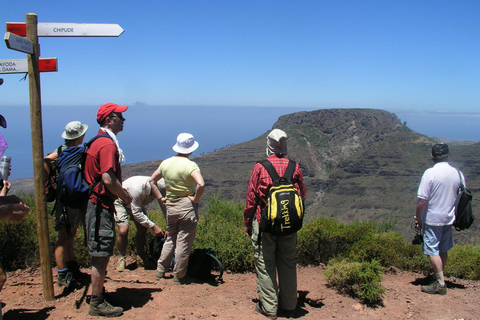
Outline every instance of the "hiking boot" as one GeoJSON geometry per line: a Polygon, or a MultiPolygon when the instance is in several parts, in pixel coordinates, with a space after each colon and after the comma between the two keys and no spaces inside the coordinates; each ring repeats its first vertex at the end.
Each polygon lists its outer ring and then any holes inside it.
{"type": "Polygon", "coordinates": [[[269,319],[277,319],[277,316],[273,315],[270,315],[266,314],[263,310],[262,306],[260,302],[257,302],[255,305],[255,310],[256,312],[261,314],[269,319]]]}
{"type": "Polygon", "coordinates": [[[121,257],[118,262],[116,270],[119,272],[121,272],[125,270],[126,268],[126,261],[125,257],[121,257]]]}
{"type": "Polygon", "coordinates": [[[80,270],[78,263],[74,260],[71,261],[67,261],[65,264],[66,268],[73,273],[74,277],[79,278],[83,276],[84,275],[80,270]]]}
{"type": "Polygon", "coordinates": [[[289,318],[294,318],[295,316],[296,309],[290,310],[280,309],[278,313],[280,317],[289,318]]]}
{"type": "Polygon", "coordinates": [[[447,291],[447,285],[441,286],[438,281],[435,281],[428,285],[424,286],[421,287],[421,291],[429,294],[433,294],[446,295],[447,291]]]}
{"type": "Polygon", "coordinates": [[[163,279],[167,278],[165,276],[165,273],[163,272],[156,271],[155,275],[156,275],[157,280],[163,279]]]}
{"type": "Polygon", "coordinates": [[[174,275],[173,282],[174,284],[179,285],[185,285],[190,284],[194,281],[188,276],[186,275],[182,278],[178,278],[175,276],[174,275]]]}
{"type": "Polygon", "coordinates": [[[123,314],[123,308],[119,307],[115,307],[113,306],[105,300],[103,299],[99,299],[101,300],[91,300],[89,309],[88,314],[92,316],[113,317],[117,317],[123,314]]]}
{"type": "Polygon", "coordinates": [[[73,288],[76,286],[76,281],[75,281],[73,273],[69,271],[64,271],[66,272],[59,272],[58,274],[58,278],[57,283],[59,287],[73,288]]]}

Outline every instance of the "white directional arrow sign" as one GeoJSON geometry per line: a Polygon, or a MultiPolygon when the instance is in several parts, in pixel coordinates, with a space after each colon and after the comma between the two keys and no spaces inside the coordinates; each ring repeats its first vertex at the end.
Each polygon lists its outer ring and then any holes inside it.
{"type": "Polygon", "coordinates": [[[14,50],[30,54],[33,54],[33,42],[30,40],[9,32],[6,32],[4,39],[8,48],[14,50]]]}
{"type": "MultiPolygon", "coordinates": [[[[11,59],[9,60],[0,60],[0,74],[28,73],[28,64],[27,59],[11,59]]],[[[40,58],[38,66],[39,72],[53,72],[58,71],[57,62],[57,58],[40,58]]]]}
{"type": "MultiPolygon", "coordinates": [[[[39,37],[118,37],[125,31],[117,24],[105,24],[83,23],[37,23],[37,33],[39,37]]],[[[7,31],[14,33],[21,36],[26,36],[26,23],[6,23],[7,31]]]]}

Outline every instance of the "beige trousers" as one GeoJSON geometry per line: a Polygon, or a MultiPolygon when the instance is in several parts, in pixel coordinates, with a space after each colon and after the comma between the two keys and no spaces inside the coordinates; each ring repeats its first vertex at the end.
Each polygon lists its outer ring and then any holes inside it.
{"type": "Polygon", "coordinates": [[[186,274],[189,256],[191,252],[197,227],[198,217],[198,204],[192,203],[188,197],[184,197],[166,201],[167,210],[167,226],[168,236],[162,250],[161,255],[157,263],[157,271],[166,273],[171,265],[172,258],[175,254],[175,261],[173,271],[174,275],[179,279],[184,278],[186,274]]]}

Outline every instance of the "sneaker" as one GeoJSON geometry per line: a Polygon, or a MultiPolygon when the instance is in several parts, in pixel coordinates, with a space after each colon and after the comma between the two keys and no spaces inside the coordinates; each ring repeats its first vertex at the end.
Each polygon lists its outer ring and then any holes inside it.
{"type": "Polygon", "coordinates": [[[277,319],[277,316],[271,315],[266,314],[262,307],[260,302],[257,302],[255,305],[255,310],[256,312],[261,314],[269,319],[277,319]]]}
{"type": "Polygon", "coordinates": [[[102,299],[103,300],[92,300],[90,303],[88,314],[92,316],[113,317],[117,317],[123,314],[123,308],[119,307],[115,307],[110,304],[106,300],[102,299]]]}
{"type": "Polygon", "coordinates": [[[143,257],[138,256],[136,257],[137,267],[143,267],[145,266],[144,259],[141,258],[143,257]]]}
{"type": "Polygon", "coordinates": [[[163,272],[156,271],[155,275],[156,275],[157,280],[163,279],[167,278],[165,276],[165,273],[163,272]]]}
{"type": "Polygon", "coordinates": [[[186,275],[182,278],[178,278],[175,276],[174,275],[173,282],[174,284],[179,285],[185,285],[190,284],[194,281],[188,276],[186,275]]]}
{"type": "Polygon", "coordinates": [[[437,282],[439,281],[435,281],[428,285],[424,286],[422,286],[421,291],[429,294],[433,294],[446,295],[447,291],[447,287],[446,285],[442,286],[437,282]]]}
{"type": "Polygon", "coordinates": [[[58,274],[58,278],[57,283],[59,287],[74,288],[76,285],[76,281],[75,281],[73,273],[69,271],[64,271],[66,272],[59,272],[58,274]]]}
{"type": "Polygon", "coordinates": [[[126,261],[125,257],[121,257],[118,262],[117,267],[117,271],[121,272],[125,270],[126,268],[126,261]]]}

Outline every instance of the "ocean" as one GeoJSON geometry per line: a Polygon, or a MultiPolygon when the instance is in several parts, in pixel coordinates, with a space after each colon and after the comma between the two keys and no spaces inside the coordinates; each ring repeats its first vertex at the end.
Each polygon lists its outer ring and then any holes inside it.
{"type": "MultiPolygon", "coordinates": [[[[118,133],[118,139],[126,157],[125,164],[164,159],[175,154],[172,148],[179,133],[186,132],[193,134],[199,145],[193,156],[214,151],[227,146],[251,140],[270,130],[281,115],[302,111],[311,111],[319,108],[267,107],[201,107],[179,106],[131,106],[124,114],[126,120],[123,132],[118,133]]],[[[449,139],[459,141],[480,141],[479,113],[456,114],[452,113],[435,113],[400,111],[392,111],[411,129],[427,136],[449,139]]],[[[6,118],[8,127],[0,130],[9,146],[4,155],[12,157],[10,179],[33,177],[32,163],[30,117],[29,106],[11,107],[0,106],[0,113],[6,118]]],[[[77,120],[89,125],[85,140],[86,142],[97,133],[99,127],[95,118],[98,107],[63,107],[43,106],[42,113],[44,154],[52,153],[63,141],[61,135],[67,122],[77,120]]]]}

